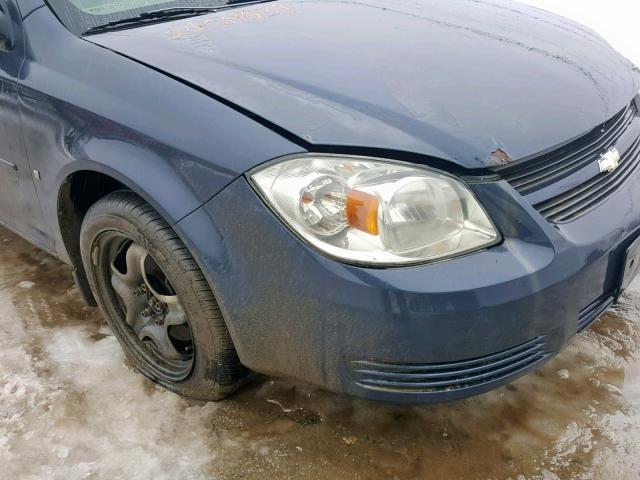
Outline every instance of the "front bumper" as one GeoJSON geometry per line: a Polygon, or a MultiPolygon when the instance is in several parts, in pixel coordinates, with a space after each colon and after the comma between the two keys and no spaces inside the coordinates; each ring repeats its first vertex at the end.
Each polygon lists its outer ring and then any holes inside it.
{"type": "Polygon", "coordinates": [[[213,288],[242,362],[254,371],[297,378],[333,390],[371,399],[399,403],[423,403],[452,400],[478,394],[514,380],[553,356],[612,302],[617,294],[626,248],[635,239],[640,221],[640,178],[633,178],[601,206],[573,223],[553,227],[504,181],[470,185],[504,236],[504,243],[490,249],[443,262],[408,268],[376,269],[351,266],[328,259],[302,243],[262,203],[244,178],[240,178],[201,208],[177,224],[177,230],[198,259],[213,288]]]}

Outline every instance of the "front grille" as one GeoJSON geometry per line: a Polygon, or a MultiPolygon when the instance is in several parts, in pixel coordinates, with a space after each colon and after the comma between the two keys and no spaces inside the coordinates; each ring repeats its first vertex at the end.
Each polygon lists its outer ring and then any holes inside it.
{"type": "Polygon", "coordinates": [[[634,102],[620,112],[610,120],[579,139],[559,149],[532,160],[496,169],[503,179],[507,180],[518,192],[525,195],[538,190],[574,173],[597,160],[602,153],[615,145],[633,121],[637,113],[634,102]]]}
{"type": "Polygon", "coordinates": [[[611,119],[581,138],[551,152],[531,160],[525,160],[501,167],[496,168],[495,172],[512,185],[520,194],[529,199],[535,208],[550,222],[558,224],[574,221],[599,205],[616,192],[640,169],[640,122],[635,100],[611,119]],[[600,173],[597,167],[603,153],[611,149],[615,146],[621,154],[620,164],[617,169],[610,173],[600,173]]]}
{"type": "Polygon", "coordinates": [[[368,389],[410,393],[415,392],[435,392],[456,390],[481,385],[519,373],[546,359],[549,355],[545,348],[545,337],[538,337],[524,344],[496,354],[474,359],[450,363],[428,364],[400,364],[371,361],[351,361],[352,373],[358,385],[368,389]]]}
{"type": "Polygon", "coordinates": [[[612,173],[602,173],[579,186],[534,206],[548,220],[555,223],[563,223],[575,220],[601,203],[607,198],[620,189],[627,179],[634,174],[640,162],[640,137],[634,143],[631,149],[626,152],[621,160],[620,167],[612,173]]]}
{"type": "Polygon", "coordinates": [[[613,303],[614,301],[613,297],[607,294],[597,300],[584,309],[580,312],[577,331],[580,333],[586,329],[606,312],[613,303]]]}

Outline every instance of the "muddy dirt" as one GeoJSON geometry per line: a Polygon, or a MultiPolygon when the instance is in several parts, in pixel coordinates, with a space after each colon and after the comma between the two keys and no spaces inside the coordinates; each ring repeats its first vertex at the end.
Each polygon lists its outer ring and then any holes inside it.
{"type": "Polygon", "coordinates": [[[96,311],[83,306],[65,266],[6,231],[0,229],[0,478],[15,479],[297,479],[570,479],[640,479],[640,287],[631,292],[620,305],[543,368],[513,384],[480,397],[445,405],[421,407],[396,407],[370,403],[325,392],[300,383],[260,376],[230,401],[206,404],[189,401],[159,389],[127,368],[119,346],[96,311]]]}

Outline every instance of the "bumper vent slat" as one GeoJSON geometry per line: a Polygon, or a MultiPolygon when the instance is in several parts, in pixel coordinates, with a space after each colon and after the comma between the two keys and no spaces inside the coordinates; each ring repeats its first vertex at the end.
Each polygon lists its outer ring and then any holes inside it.
{"type": "Polygon", "coordinates": [[[614,301],[613,296],[605,295],[594,302],[580,312],[577,331],[580,333],[586,329],[605,313],[610,308],[614,301]]]}
{"type": "Polygon", "coordinates": [[[368,361],[355,361],[351,362],[352,373],[358,385],[364,388],[380,390],[390,390],[406,392],[414,392],[447,391],[471,387],[480,385],[501,379],[529,368],[547,358],[549,354],[545,348],[545,337],[539,337],[517,347],[495,354],[480,358],[445,364],[397,364],[368,361]]]}

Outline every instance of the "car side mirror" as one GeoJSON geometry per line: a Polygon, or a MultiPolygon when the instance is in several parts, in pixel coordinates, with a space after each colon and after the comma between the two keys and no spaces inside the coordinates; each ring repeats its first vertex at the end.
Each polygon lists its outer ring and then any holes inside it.
{"type": "Polygon", "coordinates": [[[12,19],[7,0],[0,0],[0,51],[9,51],[13,49],[14,45],[14,37],[12,19]]]}

